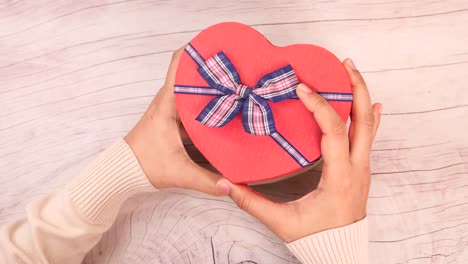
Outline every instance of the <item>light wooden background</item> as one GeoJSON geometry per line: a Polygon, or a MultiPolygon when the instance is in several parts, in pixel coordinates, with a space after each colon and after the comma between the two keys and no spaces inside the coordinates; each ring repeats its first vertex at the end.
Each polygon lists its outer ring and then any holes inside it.
{"type": "MultiPolygon", "coordinates": [[[[57,188],[70,179],[96,155],[133,126],[163,81],[172,51],[187,42],[206,26],[223,21],[238,21],[251,25],[264,34],[275,44],[312,43],[326,47],[341,58],[352,57],[367,79],[373,98],[384,104],[384,117],[372,154],[373,180],[368,209],[370,224],[370,263],[409,264],[442,263],[468,263],[468,0],[434,1],[430,0],[398,1],[375,0],[297,1],[174,1],[126,0],[70,1],[44,0],[26,1],[0,0],[0,225],[23,215],[26,203],[57,188]]],[[[126,204],[116,223],[83,262],[92,263],[298,263],[279,240],[257,221],[238,209],[227,199],[210,197],[194,192],[172,190],[134,198],[126,204]]],[[[281,199],[293,199],[310,189],[319,171],[277,184],[261,187],[262,191],[281,199]]]]}

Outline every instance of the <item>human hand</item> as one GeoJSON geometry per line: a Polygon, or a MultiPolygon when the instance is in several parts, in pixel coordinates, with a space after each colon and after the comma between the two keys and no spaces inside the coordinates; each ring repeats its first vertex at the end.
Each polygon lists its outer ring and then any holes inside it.
{"type": "Polygon", "coordinates": [[[165,83],[154,98],[147,110],[136,125],[125,138],[125,139],[135,154],[150,182],[158,189],[175,187],[191,189],[214,195],[223,195],[216,189],[216,184],[220,176],[201,167],[191,160],[184,148],[182,138],[186,135],[181,124],[176,108],[174,93],[174,83],[177,66],[184,49],[182,48],[174,53],[170,64],[165,83]]]}
{"type": "Polygon", "coordinates": [[[323,133],[321,144],[323,163],[323,170],[321,179],[316,189],[298,200],[285,203],[278,203],[270,200],[246,186],[234,184],[224,179],[219,181],[218,186],[219,190],[229,195],[238,206],[260,220],[285,242],[291,242],[303,237],[326,230],[351,224],[362,219],[366,216],[366,207],[370,182],[370,170],[369,159],[372,143],[378,129],[382,107],[380,103],[372,105],[369,93],[363,78],[350,59],[346,59],[344,64],[351,80],[353,91],[352,120],[348,135],[346,129],[346,125],[325,99],[302,84],[298,85],[297,94],[308,110],[312,112],[323,133]]]}

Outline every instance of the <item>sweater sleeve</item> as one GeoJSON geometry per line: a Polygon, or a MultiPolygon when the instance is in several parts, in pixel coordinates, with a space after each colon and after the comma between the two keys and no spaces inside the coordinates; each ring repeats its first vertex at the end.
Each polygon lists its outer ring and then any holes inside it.
{"type": "Polygon", "coordinates": [[[121,139],[97,157],[91,165],[69,184],[57,191],[29,204],[26,210],[26,217],[17,221],[7,224],[1,228],[0,237],[0,263],[81,263],[86,254],[98,243],[102,234],[110,228],[114,221],[123,202],[132,195],[142,192],[149,192],[156,191],[147,178],[132,151],[125,141],[121,139]]]}
{"type": "Polygon", "coordinates": [[[324,231],[299,239],[286,245],[292,253],[304,264],[368,264],[368,229],[367,218],[363,219],[350,225],[324,231]]]}

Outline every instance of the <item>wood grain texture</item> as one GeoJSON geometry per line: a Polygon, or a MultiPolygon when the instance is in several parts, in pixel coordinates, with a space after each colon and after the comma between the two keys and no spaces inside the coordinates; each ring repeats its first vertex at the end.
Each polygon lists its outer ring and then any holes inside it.
{"type": "MultiPolygon", "coordinates": [[[[0,0],[0,225],[24,215],[24,204],[66,183],[96,155],[117,138],[123,136],[136,122],[162,83],[172,51],[181,46],[207,26],[222,21],[238,21],[251,25],[264,34],[275,44],[312,43],[326,47],[340,58],[352,57],[365,76],[374,99],[384,103],[384,117],[372,154],[373,181],[368,208],[370,223],[370,263],[401,264],[468,263],[468,138],[468,88],[466,82],[468,68],[468,0],[430,1],[341,0],[333,1],[158,1],[140,0],[52,1],[48,0],[28,1],[0,0]]],[[[83,262],[90,263],[299,263],[279,240],[265,227],[224,198],[215,198],[189,191],[169,190],[155,194],[135,197],[126,203],[116,223],[83,262]]],[[[257,188],[278,200],[293,200],[314,187],[320,174],[318,170],[278,183],[257,188]]]]}

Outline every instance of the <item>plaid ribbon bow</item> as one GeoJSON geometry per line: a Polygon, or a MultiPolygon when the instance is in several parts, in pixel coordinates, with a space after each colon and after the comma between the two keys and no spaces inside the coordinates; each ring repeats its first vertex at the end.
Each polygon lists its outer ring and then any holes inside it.
{"type": "MultiPolygon", "coordinates": [[[[234,66],[224,53],[220,52],[205,60],[201,56],[190,43],[185,49],[186,53],[199,65],[198,72],[210,87],[175,85],[175,93],[179,93],[217,96],[208,103],[198,116],[196,120],[209,127],[223,127],[242,111],[242,121],[245,131],[251,134],[261,136],[270,136],[293,158],[303,167],[312,164],[276,130],[273,114],[268,102],[278,102],[287,99],[298,99],[295,91],[299,81],[292,67],[288,65],[266,75],[258,81],[255,88],[243,85],[239,75],[234,66]]],[[[339,93],[321,93],[327,100],[342,101],[352,101],[352,95],[339,93]]]]}

